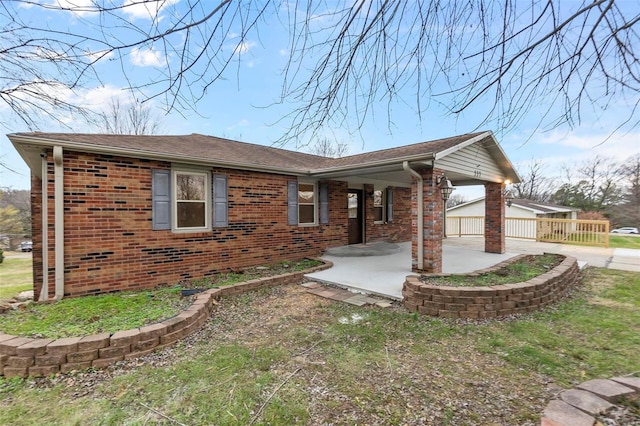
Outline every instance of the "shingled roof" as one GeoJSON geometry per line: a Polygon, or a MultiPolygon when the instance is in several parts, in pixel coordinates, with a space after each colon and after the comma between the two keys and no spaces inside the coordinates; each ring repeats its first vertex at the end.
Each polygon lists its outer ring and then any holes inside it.
{"type": "Polygon", "coordinates": [[[359,165],[380,161],[387,161],[423,155],[427,158],[482,134],[482,132],[468,134],[338,158],[330,158],[272,147],[230,140],[201,134],[181,135],[126,135],[30,132],[7,135],[9,139],[20,144],[30,143],[42,146],[60,145],[69,150],[109,152],[115,155],[120,155],[145,158],[151,157],[156,158],[160,156],[179,161],[193,160],[215,164],[253,166],[264,168],[284,169],[306,173],[329,168],[359,165]]]}

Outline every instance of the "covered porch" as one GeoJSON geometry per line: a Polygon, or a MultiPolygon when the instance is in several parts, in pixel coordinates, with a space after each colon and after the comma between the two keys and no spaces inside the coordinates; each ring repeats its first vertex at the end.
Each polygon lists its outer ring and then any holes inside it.
{"type": "MultiPolygon", "coordinates": [[[[345,251],[362,252],[357,246],[383,241],[408,242],[400,245],[401,251],[389,255],[404,259],[396,272],[406,275],[406,271],[435,273],[452,271],[453,265],[446,260],[455,254],[447,255],[455,248],[444,248],[442,241],[446,234],[446,200],[454,188],[460,186],[482,185],[485,189],[486,209],[484,231],[484,251],[462,254],[471,263],[494,257],[487,254],[505,254],[505,206],[508,184],[520,182],[520,178],[491,132],[483,132],[336,159],[331,168],[316,170],[312,175],[320,181],[327,180],[346,182],[348,190],[348,243],[354,247],[341,249],[345,251]]],[[[370,266],[380,276],[390,273],[388,268],[381,269],[386,259],[370,266]]],[[[326,255],[332,256],[331,249],[326,255]]]]}
{"type": "MultiPolygon", "coordinates": [[[[396,243],[379,242],[377,243],[349,245],[328,250],[323,259],[333,262],[333,268],[307,275],[306,277],[312,280],[348,289],[355,292],[378,295],[395,300],[402,300],[402,289],[406,276],[412,274],[411,262],[412,250],[410,242],[396,243]]],[[[478,247],[466,247],[455,244],[447,244],[446,238],[442,246],[442,273],[466,273],[492,266],[517,254],[518,253],[489,253],[478,247]]]]}

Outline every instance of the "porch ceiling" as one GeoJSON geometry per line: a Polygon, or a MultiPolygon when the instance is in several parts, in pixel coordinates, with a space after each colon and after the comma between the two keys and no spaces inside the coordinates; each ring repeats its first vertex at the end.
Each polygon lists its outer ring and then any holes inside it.
{"type": "Polygon", "coordinates": [[[407,160],[411,168],[416,170],[434,167],[445,171],[447,177],[454,186],[461,186],[482,185],[486,182],[495,182],[500,183],[508,180],[514,183],[520,182],[520,178],[491,132],[485,132],[442,151],[436,152],[427,152],[404,158],[388,159],[382,162],[368,163],[311,171],[310,175],[319,179],[345,180],[352,184],[377,183],[392,186],[410,187],[412,180],[411,175],[403,169],[403,162],[407,160]]]}
{"type": "MultiPolygon", "coordinates": [[[[380,185],[402,187],[411,187],[412,181],[411,175],[403,169],[402,163],[392,164],[381,167],[364,168],[360,169],[336,172],[312,174],[314,178],[323,179],[340,180],[347,181],[351,184],[374,184],[379,183],[380,185]]],[[[454,170],[444,168],[447,178],[451,181],[454,186],[460,186],[483,185],[488,181],[496,181],[494,175],[494,179],[479,179],[468,173],[463,170],[454,170]]],[[[432,167],[432,161],[425,161],[423,162],[410,162],[411,167],[415,169],[428,168],[432,167]]],[[[435,167],[440,168],[437,163],[435,167]]],[[[500,177],[498,181],[503,181],[500,177]]]]}

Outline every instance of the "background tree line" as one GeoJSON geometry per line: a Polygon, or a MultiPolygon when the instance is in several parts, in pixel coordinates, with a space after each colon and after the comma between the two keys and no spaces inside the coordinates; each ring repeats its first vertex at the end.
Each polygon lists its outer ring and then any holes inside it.
{"type": "MultiPolygon", "coordinates": [[[[553,176],[548,172],[548,168],[541,160],[533,160],[519,170],[523,181],[511,187],[515,199],[526,199],[580,209],[579,217],[587,219],[610,219],[612,226],[633,226],[640,227],[640,155],[635,155],[623,161],[616,161],[612,158],[597,156],[576,165],[562,167],[561,176],[553,176]]],[[[453,195],[449,201],[449,208],[467,201],[464,197],[453,195]]]]}
{"type": "Polygon", "coordinates": [[[0,188],[0,248],[14,246],[23,240],[31,238],[31,221],[30,190],[13,190],[9,188],[0,188]]]}

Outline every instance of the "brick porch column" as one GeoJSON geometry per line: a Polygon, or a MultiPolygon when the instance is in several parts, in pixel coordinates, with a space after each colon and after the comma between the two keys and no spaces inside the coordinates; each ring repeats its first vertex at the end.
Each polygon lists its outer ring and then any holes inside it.
{"type": "Polygon", "coordinates": [[[485,252],[502,254],[506,252],[505,243],[505,206],[504,191],[505,185],[501,183],[486,182],[485,187],[485,252]]]}
{"type": "Polygon", "coordinates": [[[411,221],[412,237],[412,270],[415,272],[428,272],[435,273],[442,272],[442,247],[443,225],[443,213],[444,203],[441,197],[439,188],[437,186],[435,177],[440,175],[443,171],[427,169],[418,171],[421,175],[424,181],[423,194],[423,217],[419,218],[417,214],[418,186],[417,180],[413,178],[411,199],[412,205],[412,217],[411,221]],[[423,261],[423,270],[418,270],[418,238],[422,238],[424,246],[423,261]],[[418,220],[422,220],[424,225],[424,230],[423,235],[418,235],[418,220]]]}

